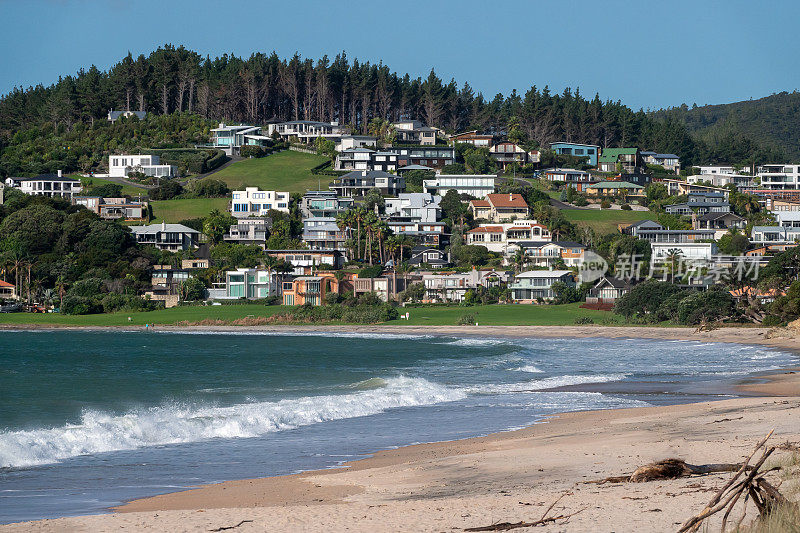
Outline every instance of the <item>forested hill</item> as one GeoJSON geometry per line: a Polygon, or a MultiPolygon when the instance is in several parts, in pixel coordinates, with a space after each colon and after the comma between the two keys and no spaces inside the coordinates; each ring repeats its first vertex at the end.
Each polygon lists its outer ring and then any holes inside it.
{"type": "Polygon", "coordinates": [[[109,108],[147,111],[150,115],[194,114],[201,120],[231,121],[261,124],[271,120],[335,120],[351,125],[354,132],[368,132],[371,119],[395,120],[401,117],[416,118],[450,132],[476,129],[510,133],[533,148],[558,140],[591,143],[605,147],[638,146],[645,149],[679,154],[686,165],[718,161],[737,163],[781,159],[781,155],[740,133],[707,143],[694,137],[680,120],[671,116],[662,119],[632,110],[618,101],[584,98],[577,89],[554,94],[546,86],[487,98],[465,84],[440,79],[433,70],[423,79],[391,71],[388,66],[350,60],[343,54],[314,60],[297,56],[284,60],[273,54],[255,53],[246,59],[227,55],[211,59],[179,46],[164,45],[147,56],[126,56],[106,72],[93,67],[65,76],[52,85],[16,89],[0,98],[0,175],[75,170],[79,159],[88,165],[119,145],[116,137],[106,141],[103,155],[90,148],[80,155],[65,149],[65,143],[89,147],[109,108]]]}
{"type": "Polygon", "coordinates": [[[763,145],[771,145],[780,147],[785,151],[791,163],[800,163],[800,91],[777,93],[763,98],[726,104],[688,107],[684,106],[658,111],[652,114],[653,118],[663,119],[668,116],[679,120],[701,139],[713,144],[719,138],[733,134],[745,135],[763,145]]]}

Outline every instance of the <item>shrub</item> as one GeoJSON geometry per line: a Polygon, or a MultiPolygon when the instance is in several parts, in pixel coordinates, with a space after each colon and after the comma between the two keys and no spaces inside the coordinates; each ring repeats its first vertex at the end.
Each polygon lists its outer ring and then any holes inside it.
{"type": "Polygon", "coordinates": [[[99,278],[89,278],[76,281],[70,289],[69,288],[68,294],[72,296],[88,298],[94,298],[100,296],[103,291],[102,289],[104,285],[104,280],[99,278]]]}
{"type": "Polygon", "coordinates": [[[192,181],[190,185],[190,191],[193,196],[204,198],[211,198],[226,197],[230,192],[230,190],[225,182],[211,178],[204,178],[206,179],[192,181]]]}
{"type": "Polygon", "coordinates": [[[247,145],[240,148],[240,154],[243,158],[247,158],[251,157],[258,158],[265,156],[267,152],[260,146],[251,145],[247,145]]]}
{"type": "Polygon", "coordinates": [[[607,199],[603,199],[600,205],[601,207],[601,209],[607,209],[611,208],[611,201],[607,199]]]}
{"type": "Polygon", "coordinates": [[[588,201],[583,196],[579,196],[573,203],[577,206],[582,207],[588,205],[588,201]]]}
{"type": "Polygon", "coordinates": [[[469,313],[463,315],[457,320],[456,325],[474,325],[477,320],[475,314],[469,313]]]}
{"type": "Polygon", "coordinates": [[[628,203],[621,205],[621,210],[630,211],[632,210],[632,208],[628,203]]]}
{"type": "Polygon", "coordinates": [[[174,198],[183,192],[183,187],[176,181],[167,181],[162,185],[150,190],[148,195],[151,200],[168,200],[174,198]]]}
{"type": "Polygon", "coordinates": [[[97,304],[91,299],[86,297],[68,295],[64,298],[61,310],[62,314],[77,315],[82,315],[102,312],[102,307],[97,304]]]}
{"type": "Polygon", "coordinates": [[[765,327],[777,327],[782,326],[786,323],[779,317],[774,315],[767,315],[762,321],[761,325],[765,327]]]}
{"type": "Polygon", "coordinates": [[[594,320],[590,317],[578,317],[574,320],[574,324],[579,325],[581,325],[594,324],[594,320]]]}
{"type": "Polygon", "coordinates": [[[375,266],[370,266],[362,268],[358,271],[358,278],[373,278],[377,277],[381,274],[383,270],[382,266],[378,265],[373,265],[375,266]]]}

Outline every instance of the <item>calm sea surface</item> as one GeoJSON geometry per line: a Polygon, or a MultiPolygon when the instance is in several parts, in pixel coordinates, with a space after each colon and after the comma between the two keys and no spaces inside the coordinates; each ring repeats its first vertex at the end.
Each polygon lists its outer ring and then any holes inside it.
{"type": "Polygon", "coordinates": [[[417,443],[469,437],[528,425],[556,412],[721,399],[730,396],[731,384],[745,375],[798,364],[796,355],[762,347],[677,341],[586,339],[502,339],[343,334],[224,334],[140,332],[4,331],[0,333],[0,523],[99,512],[123,501],[216,481],[274,475],[334,466],[380,449],[417,443]]]}

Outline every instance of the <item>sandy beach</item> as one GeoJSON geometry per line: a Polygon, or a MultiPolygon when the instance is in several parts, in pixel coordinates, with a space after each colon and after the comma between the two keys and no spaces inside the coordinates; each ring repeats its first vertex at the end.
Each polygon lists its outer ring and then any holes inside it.
{"type": "MultiPolygon", "coordinates": [[[[368,458],[347,463],[341,468],[273,478],[232,481],[130,502],[108,515],[64,518],[0,526],[0,531],[212,531],[227,527],[234,531],[453,531],[500,522],[536,521],[559,496],[564,495],[554,509],[557,515],[580,512],[565,523],[547,525],[548,531],[674,531],[685,519],[699,511],[730,474],[721,474],[637,484],[584,484],[588,480],[629,473],[641,464],[677,456],[693,464],[737,462],[750,453],[758,440],[774,428],[773,443],[800,443],[800,374],[790,369],[773,375],[742,380],[741,393],[754,396],[715,402],[561,414],[522,430],[457,441],[416,445],[376,453],[368,458]]],[[[325,330],[349,332],[496,336],[645,338],[757,344],[797,350],[799,342],[787,333],[779,335],[762,328],[726,328],[703,333],[686,328],[595,327],[445,327],[433,328],[362,326],[327,328],[249,328],[282,331],[325,330]]],[[[238,327],[201,329],[241,331],[238,327]]]]}

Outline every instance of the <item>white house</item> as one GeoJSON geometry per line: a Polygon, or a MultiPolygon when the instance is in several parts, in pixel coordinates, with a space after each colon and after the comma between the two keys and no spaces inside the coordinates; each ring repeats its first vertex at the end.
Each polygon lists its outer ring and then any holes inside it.
{"type": "Polygon", "coordinates": [[[336,140],[349,134],[348,127],[338,124],[338,121],[330,122],[322,122],[314,121],[301,120],[297,121],[293,121],[270,124],[268,127],[268,136],[272,136],[277,133],[284,140],[294,137],[303,142],[309,142],[320,137],[336,140]]]}
{"type": "Polygon", "coordinates": [[[227,125],[221,122],[218,127],[210,130],[212,134],[212,146],[223,151],[228,155],[232,155],[239,152],[240,148],[247,145],[256,146],[265,146],[271,141],[270,137],[263,135],[260,127],[248,125],[227,125]]]}
{"type": "Polygon", "coordinates": [[[495,186],[496,175],[449,175],[439,174],[434,179],[428,180],[423,180],[423,191],[427,193],[439,195],[443,197],[450,189],[454,190],[459,194],[466,194],[478,198],[483,198],[487,195],[494,192],[495,186]]]}
{"type": "Polygon", "coordinates": [[[233,191],[232,196],[231,209],[231,213],[234,217],[241,218],[252,216],[263,216],[267,215],[269,210],[277,210],[285,213],[289,213],[290,198],[290,192],[260,190],[256,187],[247,187],[245,190],[233,191]]]}
{"type": "Polygon", "coordinates": [[[122,154],[109,156],[109,177],[126,177],[132,172],[141,172],[147,176],[171,178],[177,176],[177,167],[172,165],[164,165],[160,164],[160,158],[156,155],[129,155],[122,154]]]}
{"type": "Polygon", "coordinates": [[[762,189],[778,190],[783,189],[796,189],[800,188],[800,165],[769,164],[758,167],[757,175],[760,179],[762,189]]]}
{"type": "Polygon", "coordinates": [[[196,230],[180,224],[171,224],[163,223],[140,226],[132,226],[131,231],[135,238],[137,243],[145,245],[152,245],[162,250],[174,251],[183,250],[187,250],[192,247],[197,246],[200,233],[196,230]]]}
{"type": "Polygon", "coordinates": [[[662,261],[666,258],[674,254],[678,254],[682,259],[697,260],[710,260],[718,253],[716,242],[686,242],[678,243],[656,242],[651,242],[651,254],[653,262],[662,261]]]}
{"type": "Polygon", "coordinates": [[[575,284],[573,272],[566,270],[536,270],[532,271],[524,272],[514,276],[514,281],[507,287],[510,289],[513,301],[519,303],[532,303],[537,300],[550,300],[555,297],[555,293],[552,288],[553,284],[557,282],[562,282],[569,286],[574,286],[575,284]]]}
{"type": "Polygon", "coordinates": [[[497,224],[482,224],[478,227],[468,231],[466,235],[467,244],[484,246],[490,251],[500,253],[508,256],[518,249],[513,246],[521,242],[529,242],[546,243],[551,240],[551,233],[545,225],[540,224],[535,220],[516,220],[512,222],[497,224]]]}
{"type": "Polygon", "coordinates": [[[263,298],[278,295],[278,274],[273,271],[268,271],[263,269],[239,268],[240,269],[226,272],[225,291],[224,296],[220,295],[214,295],[221,299],[232,299],[245,298],[250,299],[263,298]]]}
{"type": "Polygon", "coordinates": [[[32,178],[8,177],[5,182],[6,186],[18,188],[22,192],[26,194],[71,199],[75,196],[80,194],[82,190],[81,182],[76,179],[68,177],[62,175],[62,171],[60,170],[55,174],[43,174],[32,178]]]}
{"type": "Polygon", "coordinates": [[[385,198],[385,214],[391,219],[402,219],[414,222],[437,222],[441,215],[441,210],[440,206],[441,196],[433,195],[426,193],[400,193],[397,198],[385,198]]]}

